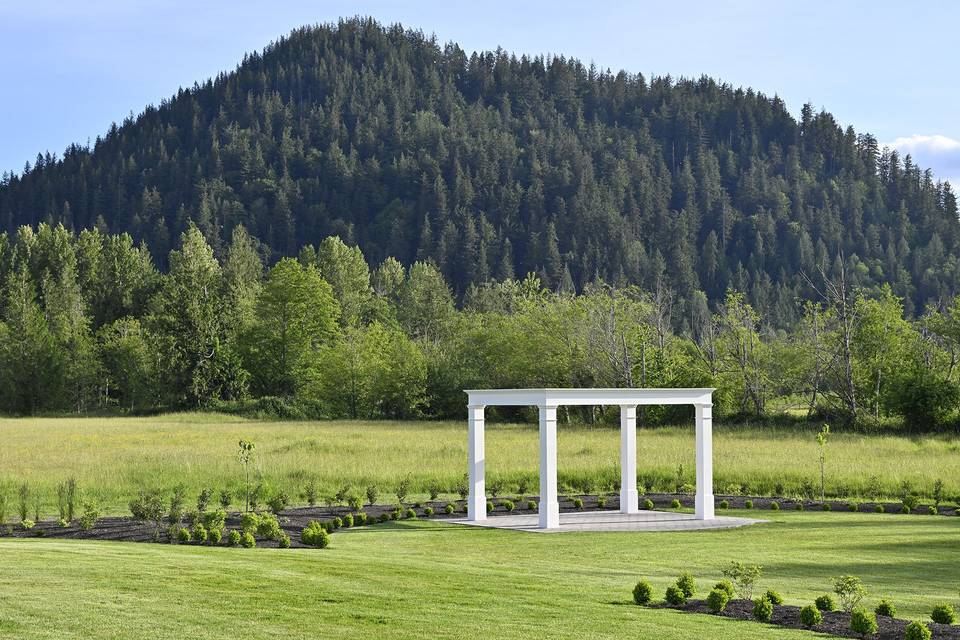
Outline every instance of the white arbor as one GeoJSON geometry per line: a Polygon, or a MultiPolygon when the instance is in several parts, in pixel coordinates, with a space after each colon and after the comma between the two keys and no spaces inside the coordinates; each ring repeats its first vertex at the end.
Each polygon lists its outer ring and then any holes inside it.
{"type": "Polygon", "coordinates": [[[696,418],[696,484],[695,517],[700,520],[714,519],[714,507],[712,457],[712,388],[666,389],[564,389],[544,388],[540,389],[510,389],[468,390],[468,447],[470,492],[468,499],[468,519],[474,521],[486,519],[484,432],[484,414],[486,406],[537,406],[539,410],[540,472],[539,529],[559,527],[559,508],[557,490],[557,407],[563,405],[618,405],[621,412],[621,471],[620,512],[625,513],[638,513],[638,492],[636,486],[636,409],[638,405],[694,405],[696,418]]]}

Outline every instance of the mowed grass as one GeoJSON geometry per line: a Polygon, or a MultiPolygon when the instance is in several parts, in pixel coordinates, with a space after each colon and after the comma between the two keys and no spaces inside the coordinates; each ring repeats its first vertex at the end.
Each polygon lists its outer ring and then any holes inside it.
{"type": "Polygon", "coordinates": [[[840,513],[763,513],[774,521],[737,530],[669,533],[589,533],[539,534],[483,529],[425,521],[395,523],[335,533],[327,550],[242,549],[30,539],[0,540],[0,638],[307,638],[330,637],[406,638],[567,638],[748,639],[811,638],[815,635],[753,623],[632,606],[631,589],[639,577],[649,578],[659,598],[681,570],[695,573],[700,597],[720,576],[720,567],[734,559],[763,565],[764,574],[758,588],[780,590],[789,604],[804,604],[830,589],[830,577],[842,574],[860,575],[870,592],[865,603],[872,609],[881,597],[892,599],[902,617],[926,618],[935,602],[957,600],[960,518],[840,513]]]}
{"type": "MultiPolygon", "coordinates": [[[[284,489],[296,502],[307,479],[316,478],[323,493],[331,494],[347,483],[360,495],[368,484],[378,484],[382,501],[393,501],[393,488],[405,475],[412,479],[412,493],[422,496],[431,480],[438,480],[452,494],[466,467],[466,422],[365,422],[355,421],[279,422],[251,421],[225,415],[196,413],[137,418],[37,418],[0,420],[0,479],[13,503],[14,486],[24,482],[44,494],[47,514],[54,513],[56,483],[75,475],[86,495],[100,502],[105,511],[122,512],[140,489],[185,485],[192,496],[202,487],[239,489],[243,472],[234,455],[241,437],[256,443],[253,471],[271,490],[284,489]]],[[[894,497],[904,479],[929,495],[935,479],[943,479],[948,499],[960,495],[960,476],[956,472],[960,451],[960,439],[940,436],[907,437],[884,435],[832,434],[827,451],[827,491],[836,495],[866,495],[871,476],[878,479],[884,494],[894,497]]],[[[733,483],[752,493],[770,493],[781,483],[786,493],[798,491],[802,481],[819,484],[815,428],[796,430],[716,426],[714,449],[716,493],[724,493],[733,483]]],[[[619,427],[560,425],[558,438],[560,483],[570,490],[581,490],[589,478],[594,490],[611,490],[619,476],[619,427]]],[[[694,482],[693,425],[638,430],[638,476],[659,491],[674,490],[678,466],[683,465],[685,482],[694,482]]],[[[519,478],[527,477],[528,492],[536,492],[539,449],[537,425],[488,423],[486,448],[488,481],[500,477],[506,481],[506,492],[516,491],[519,478]]]]}

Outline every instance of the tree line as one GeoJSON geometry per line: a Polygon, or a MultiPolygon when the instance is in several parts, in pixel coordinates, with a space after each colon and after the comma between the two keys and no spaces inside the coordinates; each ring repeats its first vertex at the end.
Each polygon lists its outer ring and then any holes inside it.
{"type": "Polygon", "coordinates": [[[391,255],[404,264],[433,262],[459,301],[471,287],[535,274],[546,289],[580,293],[597,281],[652,290],[668,285],[685,318],[694,315],[697,291],[715,305],[734,289],[773,327],[789,328],[804,318],[796,299],[818,297],[802,274],[831,270],[836,256],[845,255],[848,283],[877,297],[887,283],[911,318],[960,292],[960,226],[954,189],[897,152],[881,149],[873,136],[840,126],[834,116],[806,105],[796,119],[780,98],[704,79],[674,79],[603,70],[562,56],[518,57],[502,50],[471,53],[418,32],[359,18],[298,29],[260,52],[248,55],[235,70],[197,84],[113,127],[90,146],[73,145],[60,157],[48,154],[0,181],[0,227],[13,235],[19,226],[63,223],[70,231],[96,227],[103,235],[127,233],[164,269],[181,233],[194,221],[217,256],[223,257],[238,225],[261,240],[271,262],[325,236],[338,236],[378,264],[391,255]]]}
{"type": "MultiPolygon", "coordinates": [[[[794,300],[799,320],[787,329],[773,329],[743,293],[731,290],[713,306],[704,292],[696,292],[688,309],[664,280],[651,290],[596,281],[578,293],[547,287],[536,274],[470,285],[459,302],[441,271],[429,260],[407,266],[390,256],[371,269],[362,251],[333,235],[271,264],[261,243],[242,226],[236,226],[220,258],[197,226],[190,225],[168,256],[166,272],[155,267],[150,249],[127,234],[104,234],[95,228],[75,234],[62,225],[22,226],[13,237],[0,233],[0,410],[8,414],[131,412],[208,408],[230,411],[297,411],[308,417],[393,418],[461,418],[466,388],[563,386],[586,387],[715,387],[718,416],[762,417],[784,412],[863,425],[901,421],[912,429],[928,429],[950,424],[960,401],[960,298],[911,320],[891,286],[873,292],[851,282],[852,263],[838,255],[828,269],[805,275],[815,299],[794,300]]],[[[640,417],[648,423],[685,419],[683,409],[650,407],[640,417]]],[[[603,420],[602,408],[564,413],[566,419],[603,420]]]]}

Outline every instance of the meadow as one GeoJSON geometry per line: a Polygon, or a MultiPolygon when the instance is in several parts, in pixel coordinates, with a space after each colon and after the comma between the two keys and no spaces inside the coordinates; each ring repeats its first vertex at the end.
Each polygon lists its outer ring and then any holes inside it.
{"type": "MultiPolygon", "coordinates": [[[[253,467],[257,478],[272,490],[284,489],[297,503],[304,484],[315,479],[324,495],[348,484],[360,495],[369,484],[378,484],[382,501],[391,501],[394,486],[404,477],[411,478],[411,498],[422,497],[433,480],[452,492],[466,467],[466,422],[407,422],[373,421],[276,422],[248,420],[219,414],[189,413],[149,417],[0,419],[0,484],[12,499],[16,486],[24,482],[43,494],[51,515],[54,510],[56,484],[75,475],[85,495],[98,501],[105,512],[125,513],[127,503],[140,489],[185,486],[191,496],[204,487],[238,489],[243,474],[235,456],[240,438],[256,443],[253,467]]],[[[951,501],[960,495],[960,478],[955,470],[960,441],[957,437],[880,435],[835,433],[827,443],[827,493],[834,496],[897,497],[904,480],[929,497],[935,481],[942,478],[946,495],[951,501]]],[[[715,428],[715,487],[718,494],[737,489],[745,493],[793,495],[820,482],[815,427],[748,427],[717,424],[715,428]]],[[[613,490],[619,475],[619,436],[617,427],[561,424],[558,435],[560,484],[566,491],[613,490]]],[[[667,491],[694,480],[693,425],[638,430],[638,477],[650,491],[667,491]]],[[[487,481],[503,480],[505,493],[516,492],[522,478],[531,493],[537,490],[538,446],[537,425],[487,423],[487,481]]]]}
{"type": "Polygon", "coordinates": [[[770,523],[732,530],[670,533],[569,533],[548,535],[475,528],[432,521],[407,521],[338,532],[326,550],[246,549],[34,539],[0,539],[0,637],[39,639],[86,638],[304,638],[329,637],[424,638],[659,638],[765,639],[814,638],[814,634],[747,622],[638,607],[631,603],[631,588],[641,576],[651,580],[658,598],[679,572],[689,569],[698,579],[699,597],[720,577],[720,567],[735,559],[764,566],[759,588],[780,590],[787,604],[804,604],[830,589],[830,577],[846,573],[861,577],[869,592],[865,604],[871,608],[883,597],[896,603],[900,617],[927,618],[933,603],[957,601],[960,518],[811,512],[770,512],[770,523]]]}

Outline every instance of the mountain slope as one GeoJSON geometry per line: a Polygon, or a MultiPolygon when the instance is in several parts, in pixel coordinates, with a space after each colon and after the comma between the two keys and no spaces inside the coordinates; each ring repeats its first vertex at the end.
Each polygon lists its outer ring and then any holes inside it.
{"type": "Polygon", "coordinates": [[[664,282],[686,300],[698,289],[717,300],[729,287],[743,291],[765,316],[784,324],[796,318],[796,299],[808,295],[802,274],[830,270],[842,255],[856,284],[871,288],[887,282],[912,305],[910,313],[959,290],[957,203],[952,190],[906,159],[879,150],[874,138],[839,127],[832,115],[805,107],[798,122],[779,99],[717,83],[711,79],[681,80],[604,72],[566,58],[517,58],[503,51],[467,54],[455,45],[442,46],[421,34],[358,18],[333,25],[303,28],[243,61],[235,71],[187,90],[112,129],[91,148],[70,147],[61,159],[44,157],[21,176],[6,176],[0,186],[0,226],[11,232],[19,225],[58,220],[73,228],[97,225],[146,240],[159,264],[190,219],[195,220],[218,252],[234,226],[242,223],[276,255],[289,254],[332,233],[359,244],[370,261],[432,259],[460,293],[471,283],[537,271],[553,287],[580,287],[597,278],[652,287],[664,282]]]}

